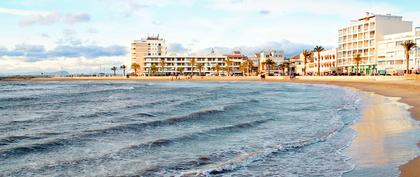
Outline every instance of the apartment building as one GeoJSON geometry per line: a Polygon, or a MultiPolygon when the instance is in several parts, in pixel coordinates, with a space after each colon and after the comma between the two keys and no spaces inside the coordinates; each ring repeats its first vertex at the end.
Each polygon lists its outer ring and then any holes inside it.
{"type": "Polygon", "coordinates": [[[167,52],[168,48],[165,40],[161,38],[152,36],[141,40],[135,40],[131,45],[131,55],[132,63],[136,63],[140,65],[140,70],[136,74],[143,76],[148,76],[155,72],[154,74],[161,75],[167,75],[176,74],[181,72],[187,75],[199,75],[199,71],[196,64],[203,64],[201,72],[202,75],[209,75],[207,74],[216,75],[215,66],[218,65],[222,68],[219,73],[226,71],[226,61],[229,59],[232,63],[230,66],[230,74],[240,74],[240,66],[247,58],[246,56],[241,54],[239,51],[235,51],[231,54],[222,55],[216,54],[212,51],[209,55],[186,55],[170,54],[167,52]],[[192,66],[190,63],[194,58],[196,65],[192,66]],[[156,67],[157,71],[152,71],[152,67],[156,67]]]}
{"type": "Polygon", "coordinates": [[[249,58],[248,57],[244,55],[242,55],[240,51],[235,51],[231,54],[224,55],[226,56],[228,60],[232,62],[232,65],[230,66],[232,74],[236,75],[238,74],[242,74],[242,72],[240,70],[240,65],[245,61],[249,58]]]}
{"type": "Polygon", "coordinates": [[[382,15],[367,13],[366,16],[357,20],[353,21],[348,25],[339,29],[337,56],[337,63],[338,71],[344,73],[355,72],[356,64],[353,60],[354,55],[361,54],[362,58],[362,61],[360,65],[360,72],[367,74],[377,72],[377,68],[378,48],[379,41],[384,40],[385,35],[412,31],[412,22],[404,21],[401,16],[386,15],[382,15]]]}
{"type": "Polygon", "coordinates": [[[271,59],[275,64],[274,69],[273,66],[270,70],[270,73],[278,74],[279,73],[279,69],[278,66],[283,63],[284,63],[285,59],[285,56],[284,51],[276,50],[268,50],[270,51],[260,52],[262,53],[256,55],[259,59],[259,73],[266,73],[267,71],[266,72],[267,67],[265,65],[266,60],[271,59]]]}
{"type": "Polygon", "coordinates": [[[410,50],[409,66],[410,70],[420,70],[420,27],[419,27],[414,30],[409,32],[399,33],[384,36],[384,40],[379,42],[378,49],[378,57],[377,62],[378,68],[378,72],[382,74],[403,74],[406,69],[406,63],[405,48],[401,45],[404,41],[408,41],[410,40],[416,43],[419,47],[411,51],[410,50]]]}
{"type": "Polygon", "coordinates": [[[289,63],[290,73],[288,74],[292,74],[303,75],[304,73],[304,58],[301,52],[300,54],[293,56],[290,58],[289,59],[289,63]]]}
{"type": "MultiPolygon", "coordinates": [[[[320,69],[321,75],[331,75],[337,72],[337,64],[336,60],[337,54],[337,50],[335,49],[330,49],[332,50],[327,50],[320,52],[320,69]]],[[[309,68],[308,72],[313,73],[318,73],[318,54],[315,52],[313,56],[314,60],[312,64],[310,65],[314,67],[309,67],[309,68]]]]}
{"type": "Polygon", "coordinates": [[[152,74],[152,68],[153,64],[158,69],[157,74],[160,75],[167,75],[179,73],[181,72],[186,75],[199,75],[199,71],[197,67],[197,64],[201,63],[203,66],[201,73],[203,75],[210,74],[214,74],[217,72],[213,68],[217,65],[221,66],[221,68],[224,68],[227,57],[222,55],[211,54],[209,55],[176,55],[154,56],[146,56],[145,58],[143,70],[143,75],[148,76],[152,74]],[[196,65],[193,66],[190,63],[193,58],[196,62],[196,65]],[[163,60],[164,66],[161,65],[163,60]],[[192,70],[194,67],[194,71],[192,70]]]}
{"type": "MultiPolygon", "coordinates": [[[[130,49],[132,63],[136,63],[140,65],[141,67],[139,74],[142,75],[144,74],[144,66],[146,66],[145,59],[145,57],[162,56],[168,55],[167,54],[167,47],[165,39],[159,38],[159,34],[158,36],[150,36],[146,38],[139,40],[134,40],[131,44],[131,51],[130,49]]],[[[134,70],[131,71],[134,72],[134,70]]]]}

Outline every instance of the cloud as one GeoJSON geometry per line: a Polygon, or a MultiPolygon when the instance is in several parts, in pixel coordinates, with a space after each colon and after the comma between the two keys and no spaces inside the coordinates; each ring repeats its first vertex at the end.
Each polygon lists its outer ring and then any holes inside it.
{"type": "Polygon", "coordinates": [[[86,22],[90,21],[91,19],[90,15],[85,13],[66,13],[52,12],[54,13],[41,14],[37,14],[31,15],[27,18],[20,21],[20,24],[24,26],[39,24],[40,25],[50,25],[58,23],[72,24],[86,22]]]}
{"type": "Polygon", "coordinates": [[[262,9],[267,12],[280,15],[289,14],[306,13],[320,15],[332,15],[339,16],[347,18],[353,18],[357,15],[363,14],[361,13],[368,11],[378,13],[391,13],[399,11],[399,9],[389,3],[385,2],[357,1],[359,0],[343,0],[339,1],[335,0],[327,0],[317,1],[315,4],[313,0],[301,0],[297,1],[281,0],[265,0],[263,3],[259,0],[229,0],[214,0],[210,6],[215,9],[220,10],[231,12],[255,12],[256,9],[262,9]]]}
{"type": "Polygon", "coordinates": [[[266,10],[260,10],[259,13],[263,15],[267,15],[270,14],[270,11],[266,10]]]}
{"type": "MultiPolygon", "coordinates": [[[[293,43],[287,40],[283,40],[278,42],[276,41],[268,42],[258,45],[252,46],[248,46],[226,47],[218,47],[208,48],[196,51],[197,53],[204,54],[209,54],[212,49],[217,53],[221,54],[225,54],[230,53],[233,51],[240,51],[244,54],[249,56],[253,56],[255,53],[259,53],[263,51],[272,50],[282,50],[286,53],[284,54],[289,57],[297,54],[301,52],[302,50],[307,49],[313,49],[314,45],[305,44],[299,43],[293,43]]],[[[333,48],[330,46],[325,46],[325,48],[333,48]]]]}
{"type": "Polygon", "coordinates": [[[0,57],[0,75],[8,75],[23,74],[28,73],[33,75],[47,72],[51,72],[63,70],[72,73],[97,73],[102,72],[111,73],[110,66],[119,66],[123,64],[129,66],[130,61],[128,57],[123,58],[119,57],[114,57],[101,57],[94,59],[89,59],[84,57],[72,58],[54,58],[42,60],[34,61],[28,61],[22,58],[8,57],[0,57]]]}
{"type": "Polygon", "coordinates": [[[46,50],[44,46],[36,45],[21,44],[15,46],[14,50],[8,50],[4,48],[0,48],[0,57],[10,57],[23,58],[29,61],[37,61],[52,58],[71,58],[84,57],[88,59],[94,59],[100,57],[123,56],[127,54],[127,50],[126,47],[116,45],[108,46],[98,46],[92,45],[80,46],[62,45],[58,46],[51,50],[46,50]]]}
{"type": "Polygon", "coordinates": [[[187,48],[180,43],[170,43],[168,46],[168,51],[174,53],[186,53],[191,51],[191,49],[187,48]]]}

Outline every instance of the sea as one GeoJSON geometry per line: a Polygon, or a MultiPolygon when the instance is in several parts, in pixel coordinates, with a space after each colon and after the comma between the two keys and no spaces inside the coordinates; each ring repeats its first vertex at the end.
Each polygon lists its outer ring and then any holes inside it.
{"type": "Polygon", "coordinates": [[[350,145],[356,133],[351,127],[361,116],[361,95],[357,92],[334,86],[324,86],[308,84],[249,82],[165,82],[112,81],[12,81],[0,83],[0,176],[241,176],[326,176],[331,177],[340,176],[356,167],[342,150],[350,145]]]}

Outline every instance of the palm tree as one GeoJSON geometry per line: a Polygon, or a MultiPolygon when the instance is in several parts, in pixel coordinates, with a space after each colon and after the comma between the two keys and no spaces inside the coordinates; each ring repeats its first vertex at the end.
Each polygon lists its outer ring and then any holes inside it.
{"type": "Polygon", "coordinates": [[[246,72],[248,68],[247,69],[247,65],[244,61],[244,63],[241,63],[239,68],[243,76],[245,76],[245,72],[246,72]]]}
{"type": "Polygon", "coordinates": [[[283,75],[285,75],[286,63],[283,63],[279,65],[280,70],[282,71],[283,75]]]}
{"type": "Polygon", "coordinates": [[[153,63],[150,69],[154,77],[155,74],[158,70],[157,66],[154,64],[153,63]]]}
{"type": "Polygon", "coordinates": [[[194,67],[196,64],[196,62],[195,58],[192,58],[189,63],[190,63],[191,67],[191,78],[193,75],[194,71],[194,67]]]}
{"type": "MultiPolygon", "coordinates": [[[[159,64],[161,68],[161,72],[165,72],[164,71],[165,68],[164,68],[166,64],[165,60],[163,59],[161,59],[159,64]]],[[[165,74],[166,76],[166,73],[165,74]]]]}
{"type": "Polygon", "coordinates": [[[112,70],[114,74],[112,75],[116,76],[117,67],[116,66],[112,66],[114,67],[111,67],[111,71],[112,70]]]}
{"type": "Polygon", "coordinates": [[[267,68],[268,72],[268,76],[270,76],[270,73],[271,67],[275,65],[276,64],[272,59],[268,59],[264,62],[263,63],[267,68]]]}
{"type": "Polygon", "coordinates": [[[123,64],[124,65],[120,66],[120,70],[121,68],[123,72],[123,76],[127,75],[125,74],[126,72],[126,66],[123,64]]]}
{"type": "Polygon", "coordinates": [[[222,68],[221,67],[218,63],[214,68],[213,66],[213,70],[216,71],[217,76],[219,76],[219,73],[222,68]]]}
{"type": "Polygon", "coordinates": [[[409,52],[413,49],[417,47],[417,44],[410,40],[406,40],[408,41],[404,41],[401,45],[404,47],[405,51],[406,61],[406,69],[405,73],[408,74],[410,74],[409,65],[409,54],[410,56],[409,52]]]}
{"type": "Polygon", "coordinates": [[[233,62],[229,59],[228,58],[225,62],[225,66],[227,73],[228,76],[230,76],[230,74],[231,66],[233,62]]]}
{"type": "Polygon", "coordinates": [[[315,53],[316,51],[318,55],[318,76],[320,76],[321,75],[320,70],[320,66],[321,54],[320,53],[325,50],[322,46],[316,46],[314,49],[315,53]]]}
{"type": "Polygon", "coordinates": [[[178,67],[177,70],[181,75],[184,71],[184,68],[182,67],[178,67]]]}
{"type": "Polygon", "coordinates": [[[313,56],[313,52],[308,50],[304,50],[303,49],[302,54],[304,57],[304,75],[305,77],[307,73],[306,71],[307,59],[312,57],[313,56]]]}
{"type": "Polygon", "coordinates": [[[204,64],[202,63],[197,63],[196,66],[199,71],[199,75],[202,76],[202,74],[201,73],[204,66],[204,64]]]}
{"type": "Polygon", "coordinates": [[[362,60],[361,54],[357,54],[353,56],[353,59],[356,63],[356,77],[358,75],[359,71],[359,64],[362,60]]]}
{"type": "Polygon", "coordinates": [[[131,67],[134,71],[137,76],[137,71],[140,70],[140,65],[136,63],[132,63],[131,67]]]}
{"type": "Polygon", "coordinates": [[[248,76],[249,76],[252,70],[253,65],[253,61],[249,59],[248,58],[245,62],[248,69],[248,76]]]}

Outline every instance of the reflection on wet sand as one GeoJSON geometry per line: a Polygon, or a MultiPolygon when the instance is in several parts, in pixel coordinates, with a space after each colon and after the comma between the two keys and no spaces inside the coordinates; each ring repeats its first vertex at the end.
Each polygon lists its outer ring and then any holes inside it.
{"type": "Polygon", "coordinates": [[[368,94],[368,102],[362,111],[363,115],[362,119],[356,123],[353,127],[357,132],[357,136],[354,140],[349,148],[347,153],[352,159],[352,161],[357,165],[354,171],[346,175],[347,176],[363,175],[378,176],[382,174],[393,174],[398,175],[398,166],[409,160],[419,154],[419,151],[415,143],[419,136],[419,129],[415,121],[409,116],[409,112],[407,110],[407,105],[397,102],[395,99],[373,94],[368,94]]]}

